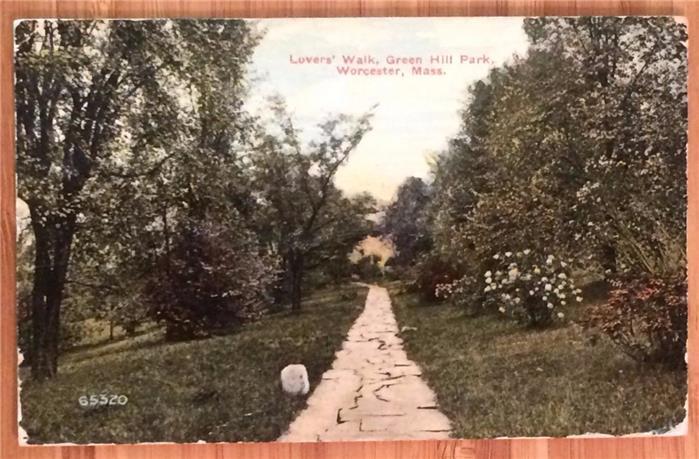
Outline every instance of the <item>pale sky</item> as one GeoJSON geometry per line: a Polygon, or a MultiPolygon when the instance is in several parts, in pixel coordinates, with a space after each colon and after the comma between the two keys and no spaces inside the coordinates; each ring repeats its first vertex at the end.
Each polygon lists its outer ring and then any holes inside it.
{"type": "Polygon", "coordinates": [[[255,81],[247,106],[251,111],[263,114],[266,97],[276,93],[284,98],[298,128],[310,134],[317,123],[332,113],[362,114],[378,103],[372,123],[373,130],[366,135],[336,178],[336,184],[349,194],[366,190],[385,202],[390,200],[399,184],[409,175],[427,177],[428,171],[427,156],[444,149],[448,138],[456,134],[459,126],[458,112],[463,106],[469,84],[487,75],[488,69],[506,61],[515,53],[523,55],[528,44],[522,28],[522,18],[387,18],[267,19],[257,21],[267,32],[254,54],[251,75],[255,81]],[[342,65],[343,56],[360,56],[371,55],[378,64],[354,66],[368,68],[394,67],[405,76],[352,76],[338,74],[337,67],[342,65]],[[423,67],[441,67],[445,75],[412,75],[412,65],[385,65],[390,56],[422,58],[423,67]],[[295,64],[290,61],[313,56],[332,58],[332,64],[295,64]],[[491,62],[459,63],[462,56],[488,56],[491,62]],[[441,65],[428,63],[432,56],[453,56],[453,63],[441,65]]]}

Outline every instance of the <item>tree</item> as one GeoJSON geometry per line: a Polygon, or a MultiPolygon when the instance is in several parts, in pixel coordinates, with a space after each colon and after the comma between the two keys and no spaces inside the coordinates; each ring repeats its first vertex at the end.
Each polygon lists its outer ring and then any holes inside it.
{"type": "Polygon", "coordinates": [[[552,171],[558,176],[557,189],[572,199],[565,203],[572,221],[568,226],[570,235],[596,249],[592,255],[610,272],[631,271],[669,275],[685,268],[685,214],[676,211],[686,206],[686,180],[676,180],[686,170],[686,77],[687,71],[686,28],[671,18],[630,18],[581,18],[577,20],[529,20],[524,23],[534,50],[547,56],[556,55],[578,76],[559,90],[556,114],[562,115],[566,154],[552,171]],[[585,215],[584,219],[572,219],[572,215],[585,215]]]}
{"type": "Polygon", "coordinates": [[[213,331],[227,329],[245,320],[258,316],[269,303],[270,286],[275,278],[276,264],[267,257],[260,256],[255,235],[244,229],[212,222],[204,216],[184,222],[176,231],[171,252],[161,255],[160,264],[148,278],[144,296],[151,308],[150,314],[154,319],[166,324],[166,340],[189,339],[208,335],[213,331]]]}
{"type": "Polygon", "coordinates": [[[387,207],[381,223],[382,232],[390,237],[396,251],[393,257],[395,264],[405,266],[415,262],[417,256],[431,248],[431,237],[429,231],[429,215],[427,211],[430,200],[430,188],[422,179],[415,177],[408,177],[398,188],[394,201],[387,207]]]}
{"type": "Polygon", "coordinates": [[[316,242],[310,247],[306,256],[305,267],[306,272],[313,272],[324,284],[329,280],[337,283],[349,278],[352,273],[352,264],[350,256],[355,246],[373,230],[375,223],[369,217],[377,212],[376,200],[369,193],[360,193],[351,197],[340,195],[329,199],[326,215],[323,217],[327,223],[319,232],[316,238],[316,242]]]}
{"type": "Polygon", "coordinates": [[[272,110],[275,115],[274,126],[281,131],[277,136],[264,131],[252,149],[251,166],[260,209],[257,218],[258,232],[274,252],[278,253],[282,260],[283,274],[278,297],[284,296],[289,299],[293,310],[300,311],[304,275],[315,259],[326,259],[331,247],[339,243],[346,255],[367,233],[363,225],[355,226],[354,222],[365,220],[367,216],[375,211],[373,200],[367,195],[349,199],[334,185],[334,177],[370,128],[371,113],[355,118],[342,114],[318,125],[319,139],[302,146],[299,133],[294,126],[281,100],[272,100],[272,110]]]}
{"type": "Polygon", "coordinates": [[[532,250],[540,257],[575,258],[578,267],[590,272],[631,272],[665,276],[685,269],[684,216],[686,181],[676,179],[685,172],[686,146],[686,34],[682,25],[669,18],[544,18],[524,20],[531,47],[525,57],[515,57],[510,63],[492,70],[487,78],[471,86],[469,102],[463,113],[461,133],[435,162],[432,211],[435,252],[473,280],[470,294],[482,298],[482,273],[495,268],[494,254],[532,250]]]}
{"type": "Polygon", "coordinates": [[[235,66],[224,66],[237,83],[242,80],[242,67],[250,56],[256,40],[243,21],[41,21],[24,21],[16,27],[16,83],[18,195],[29,205],[35,252],[32,295],[32,345],[29,353],[33,375],[40,379],[55,375],[58,352],[59,327],[67,277],[78,240],[91,238],[86,224],[95,216],[88,211],[94,201],[104,214],[112,190],[129,188],[129,182],[144,183],[177,153],[183,125],[181,91],[198,76],[196,68],[208,69],[224,53],[235,66]]]}

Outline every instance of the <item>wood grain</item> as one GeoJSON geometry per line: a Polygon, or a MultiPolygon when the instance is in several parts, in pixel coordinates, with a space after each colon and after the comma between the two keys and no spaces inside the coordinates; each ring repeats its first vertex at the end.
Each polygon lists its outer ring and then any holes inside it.
{"type": "Polygon", "coordinates": [[[140,1],[96,0],[10,1],[0,0],[0,459],[118,459],[195,458],[240,459],[312,459],[329,458],[365,459],[392,458],[417,459],[447,458],[464,459],[537,459],[556,458],[687,459],[699,457],[697,405],[699,398],[699,326],[697,312],[699,286],[697,237],[699,233],[699,160],[694,151],[699,144],[699,105],[693,103],[699,99],[699,32],[695,33],[695,27],[699,22],[699,6],[694,2],[674,1],[460,1],[438,0],[380,1],[240,1],[152,0],[140,1]],[[689,435],[676,437],[474,440],[330,443],[298,444],[256,444],[51,446],[19,447],[17,437],[17,376],[15,293],[15,205],[13,73],[12,21],[18,18],[41,17],[129,17],[222,17],[385,16],[602,15],[659,15],[687,16],[690,30],[689,63],[689,140],[688,183],[689,323],[689,435]]]}

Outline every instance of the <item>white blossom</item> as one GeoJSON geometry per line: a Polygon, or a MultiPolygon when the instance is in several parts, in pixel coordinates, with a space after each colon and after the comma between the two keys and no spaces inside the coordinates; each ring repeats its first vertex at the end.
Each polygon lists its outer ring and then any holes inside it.
{"type": "Polygon", "coordinates": [[[517,277],[519,273],[518,269],[515,267],[516,268],[512,268],[508,273],[510,280],[515,280],[517,277]]]}

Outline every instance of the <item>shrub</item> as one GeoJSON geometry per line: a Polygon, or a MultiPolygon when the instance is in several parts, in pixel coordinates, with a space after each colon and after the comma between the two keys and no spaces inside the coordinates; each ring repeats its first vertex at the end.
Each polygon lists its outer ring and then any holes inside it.
{"type": "Polygon", "coordinates": [[[502,254],[498,253],[492,257],[491,268],[482,275],[482,283],[466,276],[452,283],[440,285],[438,291],[440,296],[453,298],[457,302],[474,302],[473,285],[482,285],[482,307],[486,309],[497,310],[502,314],[515,319],[530,326],[545,326],[551,324],[555,317],[563,319],[564,315],[560,308],[573,301],[582,302],[581,290],[576,287],[571,275],[571,261],[561,260],[552,255],[544,257],[534,254],[530,249],[514,253],[509,251],[502,254]]]}
{"type": "Polygon", "coordinates": [[[439,285],[450,283],[461,277],[457,271],[452,265],[433,253],[421,257],[413,268],[412,279],[408,286],[408,291],[420,293],[423,298],[428,301],[434,301],[444,298],[437,296],[437,289],[439,285]]]}
{"type": "Polygon", "coordinates": [[[271,301],[270,290],[276,276],[275,265],[272,260],[260,256],[253,238],[243,230],[234,231],[226,227],[209,223],[195,223],[183,227],[173,242],[171,251],[162,255],[157,268],[147,281],[144,293],[152,318],[166,324],[166,336],[168,340],[185,339],[208,335],[212,331],[228,327],[258,316],[271,301]]]}
{"type": "Polygon", "coordinates": [[[468,315],[475,316],[484,310],[483,304],[484,296],[481,294],[477,280],[477,275],[467,274],[449,283],[436,285],[435,296],[439,299],[446,299],[450,300],[452,304],[465,310],[468,315]]]}
{"type": "Polygon", "coordinates": [[[624,352],[639,362],[659,362],[675,367],[683,365],[686,350],[687,330],[687,281],[684,275],[661,278],[645,275],[632,277],[628,275],[610,280],[611,290],[608,300],[593,307],[585,321],[586,327],[600,330],[610,337],[624,352]]]}

